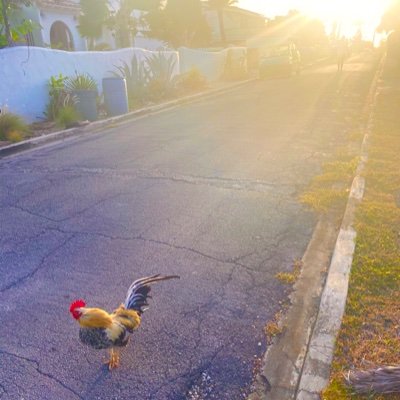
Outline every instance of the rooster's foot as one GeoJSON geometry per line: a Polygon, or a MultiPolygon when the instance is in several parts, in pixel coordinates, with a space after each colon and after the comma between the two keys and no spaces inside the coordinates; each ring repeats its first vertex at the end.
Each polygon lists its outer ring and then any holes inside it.
{"type": "Polygon", "coordinates": [[[104,363],[108,365],[108,369],[111,370],[116,368],[119,367],[120,363],[120,359],[118,350],[112,349],[110,351],[110,360],[104,363]]]}

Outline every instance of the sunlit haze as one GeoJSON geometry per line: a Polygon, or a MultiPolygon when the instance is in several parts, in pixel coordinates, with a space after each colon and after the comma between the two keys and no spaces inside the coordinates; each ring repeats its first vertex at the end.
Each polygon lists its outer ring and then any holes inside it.
{"type": "Polygon", "coordinates": [[[341,34],[347,36],[351,36],[359,29],[361,29],[366,39],[371,39],[383,13],[392,0],[371,0],[367,1],[363,0],[289,0],[273,1],[251,0],[238,0],[238,6],[263,14],[267,17],[271,18],[277,15],[285,15],[290,10],[298,10],[310,16],[321,19],[329,33],[334,22],[340,23],[341,27],[341,34]]]}

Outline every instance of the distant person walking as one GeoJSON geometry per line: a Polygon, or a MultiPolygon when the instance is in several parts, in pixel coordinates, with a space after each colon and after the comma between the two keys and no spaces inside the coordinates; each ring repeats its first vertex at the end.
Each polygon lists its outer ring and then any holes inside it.
{"type": "Polygon", "coordinates": [[[337,68],[338,72],[344,71],[343,70],[343,65],[348,53],[348,47],[347,42],[343,37],[339,42],[337,46],[337,68]]]}

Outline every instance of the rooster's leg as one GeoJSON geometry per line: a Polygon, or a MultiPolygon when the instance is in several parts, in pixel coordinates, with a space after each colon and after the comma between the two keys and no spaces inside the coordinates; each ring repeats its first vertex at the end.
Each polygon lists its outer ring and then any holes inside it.
{"type": "Polygon", "coordinates": [[[111,370],[118,367],[119,365],[119,350],[112,348],[111,347],[110,354],[110,359],[107,363],[109,368],[109,370],[111,370]]]}

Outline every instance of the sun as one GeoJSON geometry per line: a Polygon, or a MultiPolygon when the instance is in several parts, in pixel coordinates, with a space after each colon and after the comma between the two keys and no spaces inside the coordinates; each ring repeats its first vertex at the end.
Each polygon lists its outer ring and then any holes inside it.
{"type": "Polygon", "coordinates": [[[304,0],[298,2],[303,12],[309,15],[322,20],[327,27],[331,26],[335,23],[340,25],[341,29],[342,36],[352,36],[359,28],[365,33],[373,33],[378,24],[383,13],[388,6],[391,0],[371,0],[367,1],[363,0],[304,0]]]}

